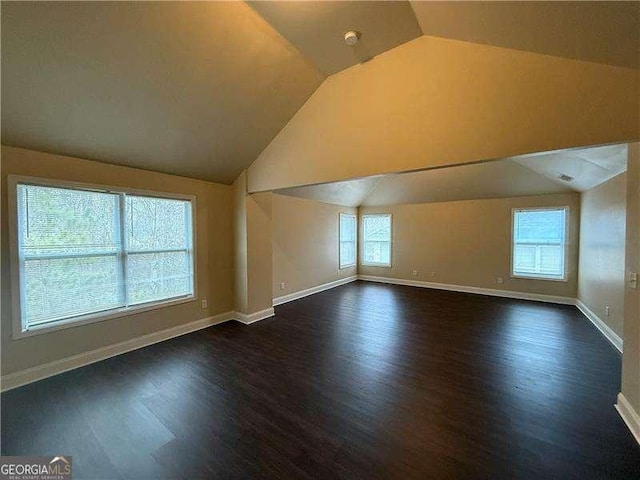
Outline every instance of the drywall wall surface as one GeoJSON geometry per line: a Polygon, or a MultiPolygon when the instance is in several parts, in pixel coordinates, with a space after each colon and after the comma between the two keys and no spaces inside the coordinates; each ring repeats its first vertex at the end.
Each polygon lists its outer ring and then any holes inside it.
{"type": "Polygon", "coordinates": [[[360,214],[392,213],[392,264],[390,268],[360,265],[359,274],[420,281],[548,295],[575,297],[577,290],[579,207],[580,199],[577,193],[421,204],[409,204],[386,207],[360,207],[360,214]],[[511,278],[511,268],[512,210],[518,207],[569,206],[569,223],[567,257],[567,282],[534,279],[511,278]],[[417,270],[417,275],[413,276],[413,270],[417,270]]]}
{"type": "MultiPolygon", "coordinates": [[[[640,413],[640,288],[631,288],[627,281],[625,289],[624,345],[622,368],[622,392],[637,414],[640,413]]],[[[640,144],[635,143],[629,146],[629,152],[627,172],[627,207],[625,271],[627,280],[630,273],[640,273],[640,144]]]]}
{"type": "Polygon", "coordinates": [[[273,194],[273,219],[272,227],[273,249],[273,298],[279,297],[338,280],[357,274],[357,266],[339,269],[339,213],[347,213],[357,215],[357,208],[323,203],[312,200],[282,195],[273,194]],[[284,282],[284,288],[280,287],[284,282]]]}
{"type": "Polygon", "coordinates": [[[578,282],[578,298],[619,336],[623,337],[625,282],[625,242],[626,220],[626,172],[604,183],[581,194],[580,235],[579,247],[580,251],[578,282]]]}
{"type": "Polygon", "coordinates": [[[1,151],[2,183],[1,273],[2,285],[1,329],[2,343],[2,376],[18,371],[204,318],[233,309],[233,262],[232,187],[198,180],[50,154],[3,146],[1,151]],[[12,339],[12,322],[10,268],[11,258],[9,250],[8,232],[9,222],[16,221],[8,215],[7,178],[9,174],[21,175],[119,187],[126,187],[161,192],[194,195],[196,199],[196,280],[198,299],[177,305],[19,339],[12,339]],[[202,310],[200,299],[208,299],[208,307],[202,310]]]}
{"type": "Polygon", "coordinates": [[[574,147],[631,141],[640,137],[638,99],[640,93],[639,70],[429,36],[423,36],[384,53],[365,63],[351,67],[327,78],[248,169],[248,190],[252,192],[337,181],[379,174],[447,166],[574,147]]]}

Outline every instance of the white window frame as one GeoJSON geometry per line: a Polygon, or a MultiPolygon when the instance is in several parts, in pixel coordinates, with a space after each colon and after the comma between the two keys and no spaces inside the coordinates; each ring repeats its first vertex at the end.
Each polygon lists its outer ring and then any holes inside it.
{"type": "MultiPolygon", "coordinates": [[[[11,286],[12,318],[12,338],[18,339],[59,330],[122,317],[157,309],[185,303],[198,301],[197,283],[196,216],[196,197],[192,195],[151,191],[126,187],[101,185],[37,177],[14,175],[8,175],[8,222],[11,286]],[[27,327],[22,316],[21,308],[20,273],[22,263],[20,259],[19,246],[17,191],[18,184],[22,184],[108,193],[136,195],[157,198],[189,201],[191,205],[191,232],[192,294],[168,299],[138,304],[104,311],[69,317],[43,324],[27,327]]],[[[126,257],[126,249],[121,256],[126,257]]]]}
{"type": "Polygon", "coordinates": [[[569,228],[570,222],[569,218],[571,213],[569,206],[555,206],[553,207],[523,207],[513,208],[511,216],[511,240],[510,238],[511,247],[510,277],[517,279],[529,279],[560,282],[568,282],[568,250],[570,230],[569,228]],[[563,255],[563,277],[550,276],[542,274],[514,274],[515,254],[515,218],[516,212],[541,211],[556,211],[558,210],[564,210],[565,214],[565,230],[564,241],[562,245],[563,255]]]}
{"type": "Polygon", "coordinates": [[[365,266],[371,266],[385,268],[391,268],[393,263],[393,215],[390,213],[379,213],[375,214],[365,214],[361,216],[361,227],[360,231],[362,232],[361,239],[362,237],[362,244],[360,250],[361,253],[360,258],[360,265],[365,266]],[[389,264],[385,263],[367,262],[364,259],[364,254],[365,232],[364,225],[365,219],[370,217],[388,217],[390,221],[389,255],[389,264]]]}
{"type": "Polygon", "coordinates": [[[339,270],[353,267],[357,265],[358,253],[358,226],[357,215],[349,213],[339,213],[338,220],[338,266],[339,270]],[[341,246],[342,242],[342,218],[344,217],[352,218],[354,222],[355,236],[353,241],[354,245],[354,259],[352,263],[342,265],[341,251],[342,252],[341,246]]]}

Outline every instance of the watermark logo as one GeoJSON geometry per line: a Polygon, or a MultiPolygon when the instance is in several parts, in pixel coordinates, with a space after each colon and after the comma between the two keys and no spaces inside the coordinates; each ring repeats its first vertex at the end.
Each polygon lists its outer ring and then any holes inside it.
{"type": "Polygon", "coordinates": [[[18,456],[14,457],[10,456],[2,456],[0,459],[0,480],[71,480],[72,476],[72,458],[69,456],[18,456]]]}

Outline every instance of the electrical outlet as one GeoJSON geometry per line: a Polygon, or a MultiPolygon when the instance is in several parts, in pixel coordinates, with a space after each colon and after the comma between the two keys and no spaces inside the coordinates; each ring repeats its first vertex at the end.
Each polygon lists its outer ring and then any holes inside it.
{"type": "Polygon", "coordinates": [[[498,276],[496,281],[497,281],[498,284],[503,284],[503,277],[499,276],[498,276]]]}
{"type": "Polygon", "coordinates": [[[605,315],[606,317],[610,317],[610,309],[609,305],[605,305],[605,315]]]}
{"type": "Polygon", "coordinates": [[[208,300],[206,299],[202,299],[201,302],[201,307],[202,309],[206,309],[208,306],[208,300]]]}
{"type": "Polygon", "coordinates": [[[280,285],[280,290],[284,290],[285,288],[285,282],[281,282],[280,285]]]}
{"type": "Polygon", "coordinates": [[[419,275],[418,274],[418,270],[416,269],[415,269],[412,271],[412,275],[415,276],[419,275]]]}
{"type": "Polygon", "coordinates": [[[634,272],[629,274],[629,287],[633,289],[637,289],[638,274],[634,272]]]}

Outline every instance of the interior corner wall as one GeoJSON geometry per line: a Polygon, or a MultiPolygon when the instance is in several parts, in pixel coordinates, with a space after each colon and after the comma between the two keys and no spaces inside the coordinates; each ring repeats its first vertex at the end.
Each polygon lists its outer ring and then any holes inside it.
{"type": "Polygon", "coordinates": [[[272,237],[273,241],[273,279],[272,296],[276,298],[346,278],[357,274],[357,266],[339,269],[339,213],[348,213],[357,215],[357,208],[334,205],[296,197],[274,194],[273,201],[272,237]],[[284,289],[280,288],[280,283],[284,283],[284,289]]]}
{"type": "Polygon", "coordinates": [[[578,298],[619,336],[623,337],[625,282],[625,242],[626,220],[626,173],[623,173],[596,187],[582,193],[581,198],[578,286],[578,298]],[[609,306],[609,315],[607,316],[605,306],[609,306]]]}
{"type": "Polygon", "coordinates": [[[272,202],[273,193],[269,192],[246,195],[247,223],[247,283],[248,287],[247,304],[247,314],[261,312],[272,307],[272,297],[271,293],[272,277],[272,236],[271,232],[272,202]]]}
{"type": "Polygon", "coordinates": [[[233,199],[234,263],[235,269],[234,290],[235,294],[234,299],[235,311],[246,315],[263,311],[272,307],[271,288],[272,266],[271,223],[271,210],[272,194],[269,192],[251,195],[246,193],[246,172],[243,172],[236,180],[233,185],[233,199]]]}
{"type": "MultiPolygon", "coordinates": [[[[623,335],[624,348],[622,366],[622,393],[636,413],[640,415],[640,288],[631,288],[627,281],[625,288],[625,310],[623,335]]],[[[627,171],[627,200],[625,275],[627,280],[631,272],[640,273],[640,144],[634,142],[629,148],[627,171]]]]}
{"type": "Polygon", "coordinates": [[[327,78],[248,169],[248,188],[250,192],[336,181],[379,174],[454,165],[574,147],[633,141],[640,137],[638,98],[640,87],[640,70],[613,66],[429,36],[420,37],[327,78]]]}
{"type": "Polygon", "coordinates": [[[392,213],[392,264],[390,268],[360,265],[359,274],[364,275],[473,287],[575,298],[577,291],[578,259],[578,240],[580,209],[580,196],[576,193],[417,204],[408,204],[385,207],[360,207],[360,214],[392,213]],[[564,282],[533,279],[511,278],[511,265],[512,212],[513,208],[565,206],[570,207],[567,262],[568,280],[564,282]],[[503,283],[497,283],[497,277],[502,277],[503,283]],[[411,273],[414,269],[418,271],[417,277],[411,273]]]}
{"type": "Polygon", "coordinates": [[[233,184],[233,221],[234,243],[234,310],[243,313],[247,313],[248,309],[247,250],[247,223],[246,218],[247,214],[246,199],[246,171],[243,171],[233,184]]]}
{"type": "Polygon", "coordinates": [[[233,279],[232,188],[225,185],[63,156],[3,146],[1,153],[2,181],[1,216],[1,308],[2,376],[6,375],[131,339],[233,310],[233,279]],[[7,174],[31,176],[60,180],[192,195],[196,195],[196,283],[199,298],[189,302],[94,323],[82,325],[19,339],[12,338],[11,292],[10,265],[11,260],[8,237],[9,222],[16,222],[8,213],[7,174]],[[202,309],[199,299],[208,298],[208,308],[202,309]]]}

